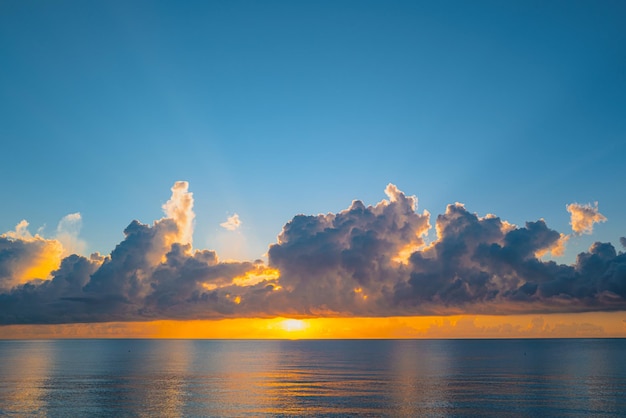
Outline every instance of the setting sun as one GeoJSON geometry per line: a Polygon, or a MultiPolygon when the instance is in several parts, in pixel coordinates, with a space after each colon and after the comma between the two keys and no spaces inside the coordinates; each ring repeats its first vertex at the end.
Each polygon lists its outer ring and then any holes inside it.
{"type": "Polygon", "coordinates": [[[626,0],[584,1],[314,1],[40,1],[0,0],[0,191],[0,416],[376,416],[625,416],[626,410],[626,199],[623,178],[626,143],[626,0]]]}
{"type": "Polygon", "coordinates": [[[292,319],[284,319],[280,324],[280,325],[283,330],[291,333],[292,332],[304,331],[307,327],[307,323],[306,322],[302,320],[292,319]]]}

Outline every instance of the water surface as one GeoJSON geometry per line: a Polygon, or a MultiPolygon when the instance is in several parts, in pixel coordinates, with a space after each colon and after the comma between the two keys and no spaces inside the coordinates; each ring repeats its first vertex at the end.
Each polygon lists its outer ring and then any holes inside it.
{"type": "Polygon", "coordinates": [[[570,340],[328,340],[306,341],[168,340],[90,340],[0,341],[0,415],[61,417],[66,416],[451,416],[615,416],[626,414],[626,340],[600,339],[574,339],[570,340]]]}

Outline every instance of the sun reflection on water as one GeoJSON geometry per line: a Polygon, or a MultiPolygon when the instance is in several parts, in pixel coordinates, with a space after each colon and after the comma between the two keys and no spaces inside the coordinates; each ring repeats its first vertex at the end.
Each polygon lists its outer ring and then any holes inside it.
{"type": "Polygon", "coordinates": [[[2,411],[4,406],[13,407],[17,415],[30,416],[45,416],[47,388],[47,382],[54,359],[54,341],[39,341],[35,345],[24,341],[6,342],[10,349],[5,351],[0,362],[2,367],[3,395],[0,399],[0,415],[3,415],[2,411]]]}
{"type": "MultiPolygon", "coordinates": [[[[539,340],[437,340],[433,341],[361,340],[122,340],[88,340],[0,342],[0,415],[31,416],[387,416],[502,416],[510,412],[522,416],[593,415],[619,416],[626,408],[622,395],[626,383],[626,364],[623,360],[624,340],[543,341],[539,340]]],[[[282,323],[304,331],[298,320],[283,318],[282,323]]]]}

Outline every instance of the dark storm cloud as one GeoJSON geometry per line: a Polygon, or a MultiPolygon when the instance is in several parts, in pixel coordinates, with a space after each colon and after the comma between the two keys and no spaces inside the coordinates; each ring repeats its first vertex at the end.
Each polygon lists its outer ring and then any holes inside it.
{"type": "Polygon", "coordinates": [[[558,264],[553,261],[543,261],[536,256],[559,243],[560,234],[548,228],[544,221],[529,222],[523,227],[509,227],[496,217],[480,218],[459,205],[451,205],[437,220],[438,239],[431,247],[414,253],[411,257],[411,269],[410,278],[396,289],[395,302],[405,310],[414,310],[426,313],[470,312],[477,313],[558,312],[622,309],[626,307],[626,255],[617,254],[611,244],[594,243],[588,252],[579,254],[573,266],[558,264]]]}
{"type": "Polygon", "coordinates": [[[280,284],[289,290],[291,298],[297,299],[313,313],[377,314],[380,308],[379,304],[387,304],[385,298],[391,294],[395,285],[406,275],[406,270],[396,259],[404,248],[423,245],[422,237],[429,229],[429,213],[416,214],[416,198],[406,196],[391,184],[386,191],[390,199],[373,206],[366,206],[360,201],[354,201],[350,208],[337,214],[310,216],[298,215],[284,227],[277,244],[271,245],[269,251],[269,264],[281,272],[280,284]]]}
{"type": "Polygon", "coordinates": [[[8,293],[0,294],[0,318],[2,323],[56,323],[77,322],[87,322],[89,318],[98,318],[100,310],[95,303],[85,303],[90,297],[84,293],[83,288],[89,281],[91,275],[97,270],[99,262],[76,255],[71,255],[63,260],[60,267],[51,280],[38,280],[18,286],[8,293]]]}
{"type": "MultiPolygon", "coordinates": [[[[234,278],[257,267],[252,263],[219,263],[215,251],[191,251],[189,227],[193,220],[193,200],[185,182],[177,182],[172,189],[172,198],[163,206],[167,217],[148,225],[134,221],[124,230],[125,238],[107,258],[95,255],[90,259],[75,255],[65,258],[50,280],[35,280],[15,286],[0,295],[0,323],[54,323],[119,321],[169,317],[184,318],[201,312],[200,316],[222,316],[233,312],[237,300],[228,291],[234,278]]],[[[11,238],[3,236],[0,245],[5,244],[0,255],[0,271],[8,271],[10,280],[18,281],[10,276],[11,269],[16,263],[13,259],[28,259],[26,250],[36,244],[49,243],[60,245],[58,241],[13,234],[11,238]]]]}
{"type": "Polygon", "coordinates": [[[29,264],[28,259],[33,258],[33,254],[39,251],[39,247],[23,240],[13,240],[4,236],[0,236],[0,289],[5,288],[10,288],[16,280],[16,272],[20,267],[20,265],[29,264]]]}
{"type": "Polygon", "coordinates": [[[216,254],[211,251],[190,252],[190,246],[172,243],[167,253],[162,253],[168,233],[177,226],[167,218],[150,226],[133,221],[125,231],[126,239],[117,246],[110,256],[103,259],[95,256],[91,259],[76,255],[65,258],[58,270],[54,271],[52,280],[38,280],[15,287],[9,292],[0,295],[0,323],[55,323],[120,321],[165,318],[213,317],[232,314],[237,304],[227,291],[233,279],[255,268],[254,263],[218,263],[216,254]],[[207,290],[206,286],[210,289],[211,284],[216,285],[216,290],[207,290]]]}
{"type": "Polygon", "coordinates": [[[177,182],[171,198],[164,206],[166,217],[149,225],[134,221],[125,229],[125,239],[106,257],[95,255],[89,258],[77,255],[66,257],[48,279],[34,275],[32,265],[45,260],[47,252],[57,254],[62,250],[56,241],[16,234],[0,236],[0,323],[59,323],[202,318],[337,315],[379,316],[419,314],[565,312],[626,309],[626,256],[607,243],[594,243],[587,252],[580,253],[572,266],[541,259],[540,255],[560,249],[567,237],[549,228],[542,220],[514,226],[493,215],[480,217],[459,204],[450,205],[436,220],[437,238],[426,244],[423,238],[430,228],[428,212],[416,213],[417,201],[390,184],[386,190],[388,199],[370,207],[357,200],[347,209],[338,213],[312,216],[298,215],[285,225],[276,243],[269,247],[267,265],[261,261],[221,262],[214,251],[192,249],[190,231],[194,216],[192,210],[193,200],[185,182],[177,182]]]}

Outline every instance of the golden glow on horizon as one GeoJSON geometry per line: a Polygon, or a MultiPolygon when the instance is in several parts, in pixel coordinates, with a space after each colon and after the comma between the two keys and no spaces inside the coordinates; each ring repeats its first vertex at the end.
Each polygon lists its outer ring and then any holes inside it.
{"type": "Polygon", "coordinates": [[[360,318],[244,318],[213,320],[196,320],[182,321],[164,320],[143,322],[48,325],[14,325],[0,326],[0,339],[98,338],[144,338],[217,339],[376,339],[455,338],[580,338],[599,337],[626,338],[626,312],[605,312],[599,313],[498,316],[470,315],[414,317],[360,318]]]}
{"type": "Polygon", "coordinates": [[[305,330],[308,327],[306,322],[304,320],[292,319],[284,319],[280,324],[281,327],[286,331],[291,333],[292,332],[296,332],[305,330]]]}

